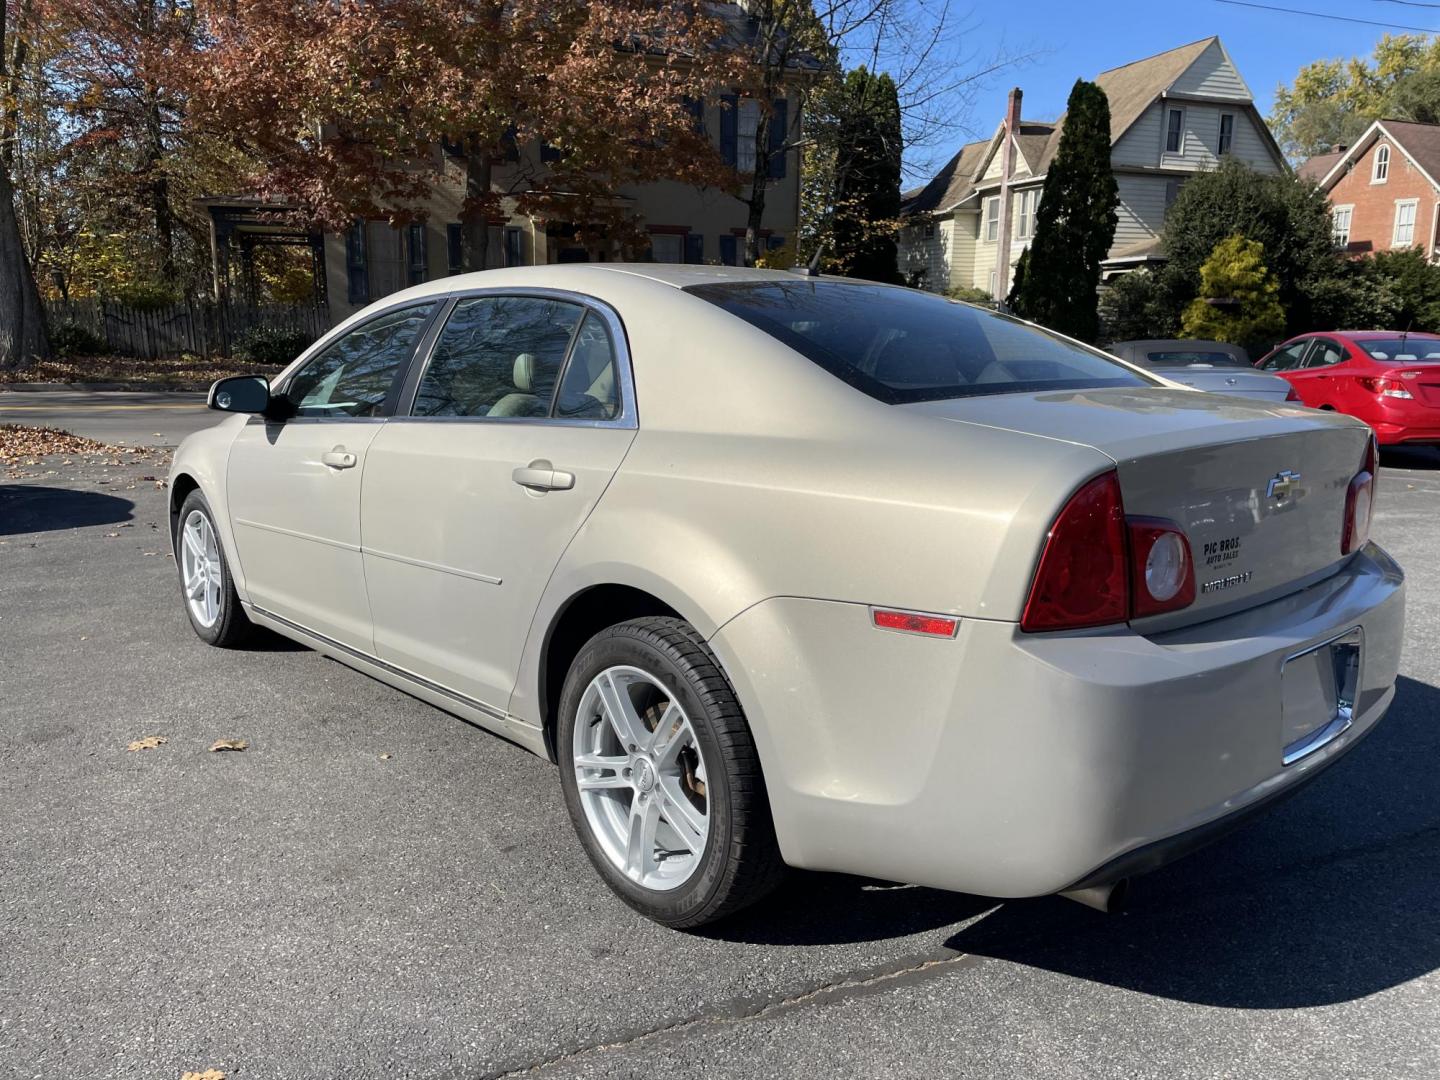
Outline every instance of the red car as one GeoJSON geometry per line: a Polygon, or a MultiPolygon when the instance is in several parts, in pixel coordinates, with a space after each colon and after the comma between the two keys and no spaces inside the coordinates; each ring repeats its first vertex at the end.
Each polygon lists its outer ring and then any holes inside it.
{"type": "Polygon", "coordinates": [[[1285,342],[1254,364],[1291,382],[1306,406],[1337,411],[1362,419],[1375,431],[1379,444],[1440,443],[1440,335],[1383,331],[1346,331],[1304,335],[1285,342]]]}

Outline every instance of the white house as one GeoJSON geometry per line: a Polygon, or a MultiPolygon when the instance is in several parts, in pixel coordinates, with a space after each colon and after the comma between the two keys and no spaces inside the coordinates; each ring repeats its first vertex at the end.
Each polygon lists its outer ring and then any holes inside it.
{"type": "MultiPolygon", "coordinates": [[[[1289,169],[1283,155],[1256,108],[1249,89],[1218,37],[1212,37],[1101,73],[1095,80],[1107,95],[1111,112],[1112,164],[1120,191],[1119,222],[1105,271],[1107,277],[1163,258],[1160,242],[1168,209],[1185,179],[1231,155],[1259,170],[1277,173],[1289,169]]],[[[1002,122],[990,139],[965,145],[928,184],[906,193],[901,211],[909,220],[900,238],[900,270],[911,281],[935,292],[969,286],[996,295],[1005,290],[999,257],[1002,155],[1007,127],[1013,127],[1015,153],[1011,184],[1010,269],[1033,238],[1036,212],[1049,163],[1055,155],[1064,123],[1019,120],[1019,90],[1012,93],[1011,123],[1002,122]]]]}

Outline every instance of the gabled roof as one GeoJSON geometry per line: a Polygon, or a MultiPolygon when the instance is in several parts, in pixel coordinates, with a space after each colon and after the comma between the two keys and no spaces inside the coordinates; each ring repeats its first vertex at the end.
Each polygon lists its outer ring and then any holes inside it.
{"type": "Polygon", "coordinates": [[[1320,183],[1333,167],[1347,153],[1342,149],[1310,157],[1298,167],[1296,171],[1299,177],[1320,183]]]}
{"type": "Polygon", "coordinates": [[[927,213],[949,210],[974,192],[976,170],[987,154],[992,140],[983,140],[967,144],[924,186],[906,193],[902,198],[902,214],[927,213]]]}
{"type": "Polygon", "coordinates": [[[1319,180],[1321,189],[1327,192],[1346,174],[1348,166],[1361,158],[1381,135],[1389,139],[1436,189],[1440,191],[1440,184],[1435,179],[1440,176],[1440,125],[1427,124],[1389,119],[1381,119],[1375,121],[1350,148],[1340,155],[1322,155],[1333,158],[1329,168],[1319,180]]]}
{"type": "MultiPolygon", "coordinates": [[[[1142,117],[1148,108],[1165,95],[1213,45],[1229,59],[1218,36],[1212,36],[1100,73],[1094,81],[1106,92],[1111,114],[1111,140],[1112,146],[1142,117]]],[[[950,209],[972,193],[1000,142],[998,129],[994,139],[966,145],[926,187],[902,204],[902,213],[941,212],[950,209]],[[957,165],[962,157],[974,152],[978,146],[983,157],[972,166],[972,180],[968,187],[957,182],[957,165]]],[[[1016,142],[1034,178],[1045,174],[1057,150],[1064,123],[1064,116],[1054,123],[1023,121],[1016,142]]],[[[1237,105],[1253,113],[1278,163],[1285,160],[1264,122],[1254,111],[1253,103],[1233,98],[1237,105]]]]}

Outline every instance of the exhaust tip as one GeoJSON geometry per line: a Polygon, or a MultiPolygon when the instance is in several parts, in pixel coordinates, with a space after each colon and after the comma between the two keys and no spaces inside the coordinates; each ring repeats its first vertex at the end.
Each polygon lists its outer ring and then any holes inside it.
{"type": "Polygon", "coordinates": [[[1064,891],[1059,895],[1106,914],[1116,914],[1124,910],[1128,904],[1130,891],[1130,879],[1122,878],[1116,882],[1064,891]]]}

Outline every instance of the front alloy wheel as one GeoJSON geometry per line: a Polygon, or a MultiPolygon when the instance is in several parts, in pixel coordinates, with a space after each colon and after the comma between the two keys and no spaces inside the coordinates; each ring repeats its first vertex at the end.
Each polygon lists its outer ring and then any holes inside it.
{"type": "Polygon", "coordinates": [[[783,870],[756,748],[735,694],[708,645],[688,624],[674,617],[648,617],[610,627],[593,637],[579,652],[569,670],[560,702],[556,744],[567,807],[590,861],[614,892],[642,914],[671,927],[693,927],[714,921],[760,899],[779,882],[783,870]]]}
{"type": "Polygon", "coordinates": [[[208,644],[225,648],[240,644],[250,636],[253,626],[242,609],[232,579],[227,558],[208,502],[198,489],[190,492],[180,507],[174,541],[174,550],[186,612],[197,635],[208,644]]]}

